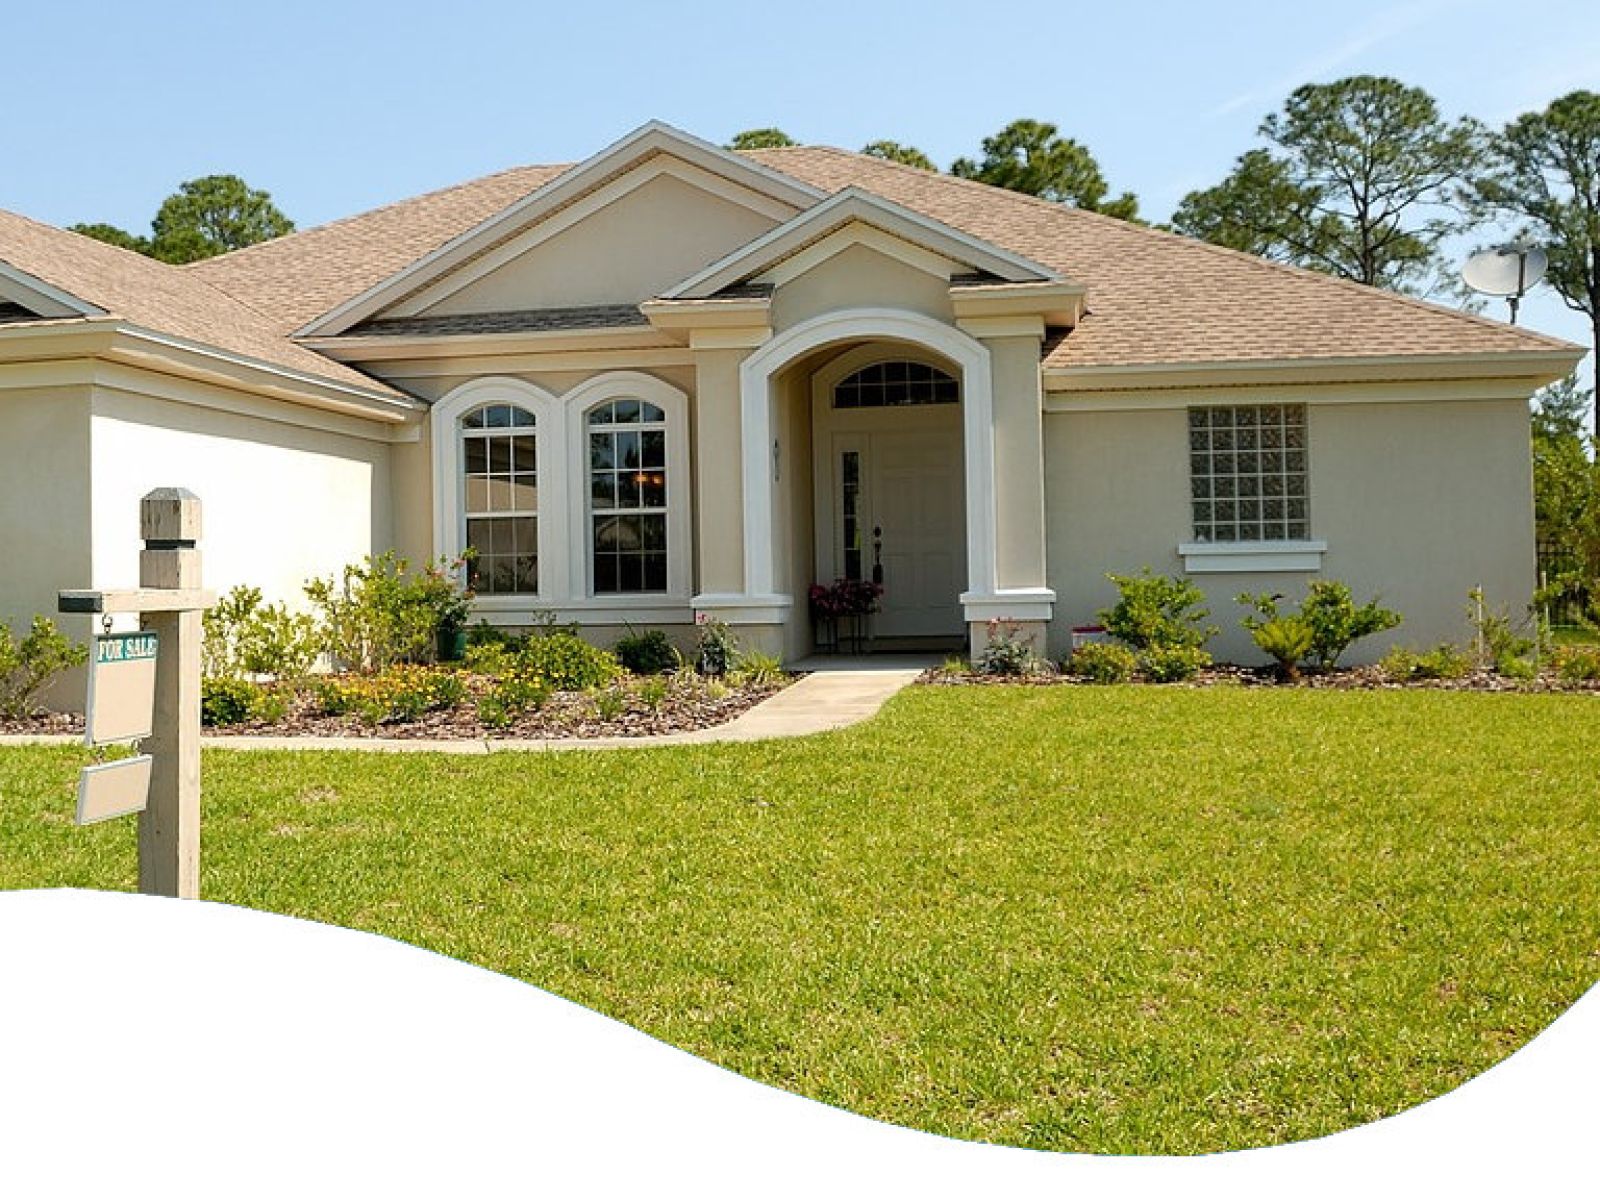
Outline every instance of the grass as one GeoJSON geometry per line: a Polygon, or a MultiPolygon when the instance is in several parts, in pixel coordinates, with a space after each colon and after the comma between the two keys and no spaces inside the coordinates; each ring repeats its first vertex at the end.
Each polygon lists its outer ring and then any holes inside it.
{"type": "MultiPolygon", "coordinates": [[[[1456,693],[997,687],[912,690],[869,725],[821,738],[753,745],[489,757],[208,752],[204,889],[209,898],[373,930],[535,982],[747,1075],[869,1115],[946,1134],[1055,1150],[1188,1154],[1313,1137],[1392,1113],[1448,1090],[1527,1042],[1600,977],[1600,795],[1594,780],[1595,697],[1456,693]]],[[[77,749],[0,750],[0,886],[134,886],[134,822],[70,827],[77,749]]]]}

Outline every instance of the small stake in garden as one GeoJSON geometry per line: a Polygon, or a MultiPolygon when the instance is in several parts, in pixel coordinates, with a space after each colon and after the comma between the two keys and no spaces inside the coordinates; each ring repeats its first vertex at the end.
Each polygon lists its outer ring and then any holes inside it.
{"type": "Polygon", "coordinates": [[[61,591],[58,602],[60,612],[99,614],[105,619],[105,634],[93,640],[85,741],[92,746],[142,738],[144,754],[87,768],[80,782],[79,824],[139,811],[139,886],[141,893],[186,898],[199,897],[200,801],[201,615],[216,599],[200,588],[200,500],[185,489],[164,487],[141,499],[140,585],[137,589],[61,591]],[[108,628],[112,613],[139,613],[143,635],[111,635],[108,628]],[[148,668],[154,656],[153,687],[148,668]]]}

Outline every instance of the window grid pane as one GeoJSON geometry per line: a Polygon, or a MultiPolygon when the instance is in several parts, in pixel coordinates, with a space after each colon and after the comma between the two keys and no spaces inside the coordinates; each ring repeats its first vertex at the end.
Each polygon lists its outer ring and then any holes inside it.
{"type": "Polygon", "coordinates": [[[634,398],[620,398],[599,405],[589,413],[590,504],[593,591],[597,594],[666,592],[667,588],[667,485],[665,412],[657,406],[634,398]]]}
{"type": "Polygon", "coordinates": [[[1196,542],[1242,542],[1304,540],[1310,537],[1307,498],[1306,406],[1302,405],[1196,407],[1188,411],[1192,517],[1196,542]]]}
{"type": "Polygon", "coordinates": [[[959,384],[952,376],[929,364],[905,360],[896,360],[869,365],[837,384],[834,391],[834,408],[847,409],[959,403],[959,384]]]}
{"type": "Polygon", "coordinates": [[[534,414],[514,405],[498,404],[482,407],[462,417],[461,427],[465,546],[470,552],[468,583],[478,594],[530,594],[538,591],[538,496],[536,424],[534,414]]]}

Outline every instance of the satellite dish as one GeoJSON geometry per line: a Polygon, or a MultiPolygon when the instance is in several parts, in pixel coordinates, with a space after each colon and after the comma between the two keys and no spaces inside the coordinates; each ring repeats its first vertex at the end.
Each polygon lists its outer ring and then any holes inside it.
{"type": "Polygon", "coordinates": [[[1512,324],[1516,323],[1519,302],[1529,289],[1543,279],[1548,265],[1547,253],[1535,246],[1513,244],[1479,252],[1468,259],[1462,269],[1462,278],[1471,289],[1484,294],[1507,297],[1512,324]]]}

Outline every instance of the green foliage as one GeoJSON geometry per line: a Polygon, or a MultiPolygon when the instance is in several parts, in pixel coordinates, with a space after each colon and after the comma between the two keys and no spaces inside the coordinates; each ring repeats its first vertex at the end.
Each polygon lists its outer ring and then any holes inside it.
{"type": "Polygon", "coordinates": [[[382,672],[401,662],[424,662],[432,659],[439,615],[435,589],[426,574],[420,579],[407,576],[407,561],[391,550],[376,558],[368,557],[360,563],[346,565],[338,577],[312,580],[305,585],[306,594],[319,613],[325,648],[336,667],[366,673],[382,672]]]}
{"type": "Polygon", "coordinates": [[[65,670],[83,664],[87,659],[87,648],[73,642],[58,630],[50,619],[36,614],[32,619],[29,632],[19,641],[8,624],[0,621],[0,718],[15,719],[30,717],[37,709],[39,696],[54,678],[65,670]]]}
{"type": "Polygon", "coordinates": [[[1600,682],[1600,646],[1574,646],[1561,646],[1554,652],[1552,659],[1556,673],[1563,681],[1575,683],[1590,682],[1600,682]]]}
{"type": "Polygon", "coordinates": [[[559,691],[581,691],[606,686],[623,673],[621,665],[613,654],[590,644],[575,635],[563,632],[530,639],[518,656],[519,667],[547,682],[552,689],[559,691]]]}
{"type": "Polygon", "coordinates": [[[1537,629],[1528,621],[1519,623],[1513,621],[1507,608],[1493,609],[1488,606],[1482,588],[1473,588],[1469,593],[1467,618],[1474,631],[1474,646],[1479,668],[1491,668],[1501,675],[1513,678],[1529,678],[1536,673],[1529,658],[1539,651],[1537,629]]]}
{"type": "Polygon", "coordinates": [[[196,261],[288,234],[294,230],[294,224],[274,205],[268,192],[252,188],[235,175],[211,175],[184,182],[161,206],[152,222],[151,254],[160,260],[178,264],[196,261]]]}
{"type": "Polygon", "coordinates": [[[1286,681],[1298,680],[1301,663],[1312,653],[1315,642],[1315,631],[1310,621],[1301,615],[1279,613],[1278,603],[1282,598],[1281,594],[1240,594],[1235,601],[1256,610],[1241,618],[1240,624],[1249,632],[1256,646],[1275,661],[1279,677],[1286,681]]]}
{"type": "Polygon", "coordinates": [[[1032,637],[1026,636],[1018,622],[1001,619],[992,619],[987,622],[985,644],[974,658],[973,667],[979,674],[988,675],[1021,677],[1036,673],[1041,668],[1041,661],[1034,648],[1032,637]]]}
{"type": "Polygon", "coordinates": [[[736,686],[766,687],[780,682],[787,677],[781,659],[777,656],[754,652],[740,652],[728,674],[729,682],[736,686]]]}
{"type": "Polygon", "coordinates": [[[1367,284],[1405,291],[1427,286],[1440,267],[1440,242],[1463,229],[1466,222],[1450,204],[1456,188],[1480,163],[1483,134],[1473,121],[1446,122],[1428,92],[1385,77],[1355,76],[1324,84],[1307,84],[1290,95],[1281,112],[1267,116],[1258,130],[1272,148],[1250,150],[1236,162],[1233,173],[1217,187],[1188,193],[1172,219],[1179,232],[1367,284]]]}
{"type": "Polygon", "coordinates": [[[640,680],[635,688],[635,694],[646,707],[652,710],[659,709],[669,695],[670,685],[662,675],[653,675],[640,680]]]}
{"type": "Polygon", "coordinates": [[[1155,576],[1146,566],[1137,577],[1113,574],[1107,576],[1119,589],[1119,600],[1112,609],[1098,611],[1097,618],[1111,635],[1137,650],[1174,647],[1201,647],[1218,632],[1217,628],[1204,624],[1210,612],[1202,606],[1205,599],[1203,592],[1190,581],[1177,577],[1155,576]]]}
{"type": "Polygon", "coordinates": [[[1307,597],[1301,604],[1299,614],[1312,629],[1311,655],[1323,669],[1332,669],[1351,644],[1367,637],[1399,626],[1402,622],[1401,614],[1381,607],[1376,598],[1358,607],[1347,584],[1334,580],[1314,580],[1309,584],[1307,597]]]}
{"type": "MultiPolygon", "coordinates": [[[[1600,359],[1600,93],[1578,90],[1556,99],[1544,111],[1524,114],[1509,123],[1491,142],[1493,169],[1476,182],[1476,198],[1489,209],[1515,221],[1547,250],[1549,261],[1546,279],[1569,307],[1589,317],[1596,359],[1600,359]]],[[[1597,408],[1593,430],[1600,439],[1600,412],[1597,408]]]]}
{"type": "Polygon", "coordinates": [[[517,663],[521,647],[498,642],[479,642],[469,645],[462,665],[464,669],[474,674],[500,676],[508,673],[517,663]]]}
{"type": "Polygon", "coordinates": [[[262,593],[256,588],[240,585],[230,590],[203,617],[202,665],[204,677],[216,679],[261,676],[292,680],[309,673],[321,650],[321,638],[314,619],[308,615],[291,613],[284,604],[262,605],[262,593]]]}
{"type": "Polygon", "coordinates": [[[1138,670],[1138,655],[1126,646],[1113,643],[1089,642],[1077,648],[1063,666],[1069,673],[1099,684],[1125,683],[1131,680],[1138,670]]]}
{"type": "Polygon", "coordinates": [[[1593,444],[1582,435],[1583,412],[1592,402],[1593,392],[1579,387],[1575,376],[1538,392],[1532,416],[1532,447],[1536,535],[1541,547],[1541,566],[1545,577],[1537,600],[1548,611],[1571,611],[1592,621],[1600,619],[1600,463],[1592,455],[1593,444]]]}
{"type": "Polygon", "coordinates": [[[614,686],[597,690],[591,693],[591,699],[597,715],[603,720],[610,721],[620,717],[627,710],[627,693],[614,686]]]}
{"type": "Polygon", "coordinates": [[[727,673],[737,660],[739,652],[737,642],[728,626],[723,622],[713,619],[700,626],[694,661],[696,668],[701,675],[713,678],[719,678],[727,673]]]}
{"type": "Polygon", "coordinates": [[[476,710],[479,720],[486,726],[493,728],[505,728],[526,712],[541,707],[549,698],[553,691],[549,681],[531,667],[517,660],[512,660],[510,666],[497,676],[493,684],[477,701],[476,710]]]}
{"type": "Polygon", "coordinates": [[[1170,644],[1151,645],[1138,654],[1141,672],[1152,682],[1163,683],[1184,681],[1192,678],[1212,663],[1212,656],[1198,645],[1170,644]]]}
{"type": "Polygon", "coordinates": [[[1472,660],[1464,651],[1447,642],[1439,644],[1429,651],[1421,652],[1402,646],[1393,647],[1381,660],[1380,667],[1386,676],[1397,682],[1420,680],[1454,680],[1463,678],[1472,671],[1472,660]]]}
{"type": "Polygon", "coordinates": [[[920,149],[891,140],[876,140],[861,148],[862,154],[936,173],[938,169],[935,163],[920,149]]]}
{"type": "Polygon", "coordinates": [[[130,233],[118,227],[104,223],[81,223],[68,226],[70,231],[117,247],[147,256],[153,254],[150,239],[130,233]]]}
{"type": "Polygon", "coordinates": [[[665,632],[657,628],[638,633],[630,634],[618,640],[613,649],[614,654],[625,669],[636,675],[658,675],[672,670],[677,663],[677,654],[665,632]]]}
{"type": "Polygon", "coordinates": [[[311,682],[311,692],[320,710],[328,716],[353,715],[371,725],[415,720],[427,712],[453,708],[465,697],[465,685],[457,672],[404,664],[394,666],[376,675],[319,678],[311,682]]]}
{"type": "Polygon", "coordinates": [[[1076,140],[1060,136],[1055,125],[1031,119],[1018,119],[982,142],[982,161],[963,158],[952,164],[951,174],[1127,220],[1137,220],[1137,198],[1126,192],[1114,199],[1108,198],[1109,188],[1100,167],[1088,149],[1076,140]]]}
{"type": "Polygon", "coordinates": [[[782,130],[774,127],[764,127],[737,132],[726,146],[729,150],[740,151],[790,147],[800,144],[782,130]]]}
{"type": "Polygon", "coordinates": [[[236,676],[215,676],[202,679],[201,719],[204,726],[229,726],[251,721],[275,723],[287,716],[291,695],[283,689],[273,688],[236,676]]]}

